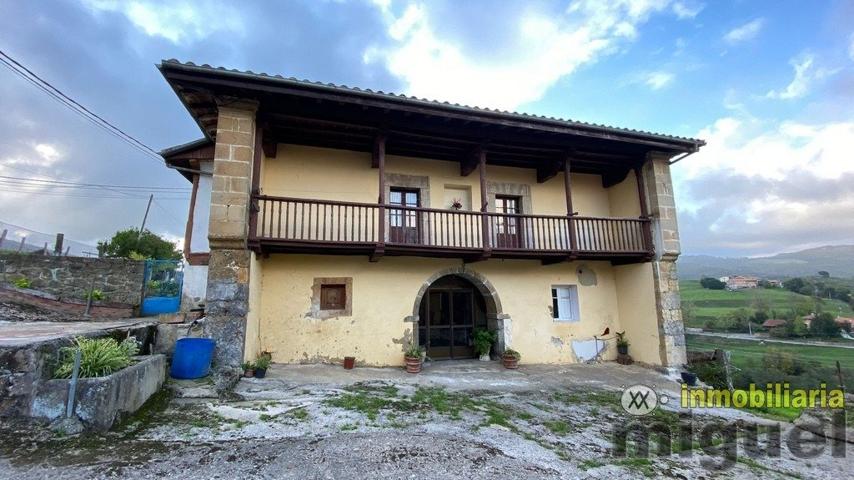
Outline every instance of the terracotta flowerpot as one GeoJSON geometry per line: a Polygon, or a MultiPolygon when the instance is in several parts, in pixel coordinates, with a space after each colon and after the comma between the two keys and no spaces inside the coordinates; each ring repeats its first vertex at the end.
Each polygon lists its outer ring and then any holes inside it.
{"type": "Polygon", "coordinates": [[[503,356],[502,358],[504,367],[508,369],[517,369],[518,367],[518,363],[519,359],[514,356],[503,356]]]}
{"type": "Polygon", "coordinates": [[[405,357],[406,368],[406,372],[415,374],[420,372],[422,369],[422,358],[418,357],[405,357]]]}
{"type": "Polygon", "coordinates": [[[343,365],[345,369],[353,369],[355,365],[355,357],[345,357],[344,360],[343,365]]]}
{"type": "Polygon", "coordinates": [[[246,369],[245,371],[244,369],[243,377],[247,378],[251,378],[254,377],[255,372],[254,369],[246,369]]]}

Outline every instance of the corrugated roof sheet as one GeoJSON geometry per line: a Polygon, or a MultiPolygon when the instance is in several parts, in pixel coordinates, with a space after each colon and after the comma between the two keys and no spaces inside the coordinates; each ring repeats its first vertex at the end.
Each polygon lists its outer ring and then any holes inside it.
{"type": "Polygon", "coordinates": [[[208,64],[199,65],[192,62],[182,62],[176,59],[163,59],[160,67],[176,66],[198,70],[204,70],[260,79],[305,86],[318,87],[346,92],[386,98],[401,101],[414,102],[444,108],[453,108],[478,113],[495,114],[529,121],[531,120],[558,123],[566,126],[586,128],[623,134],[652,137],[674,141],[690,143],[695,143],[697,147],[705,145],[705,141],[698,139],[664,134],[646,131],[585,122],[576,120],[544,116],[526,113],[466,105],[387,92],[309,80],[279,75],[272,75],[262,72],[258,73],[248,70],[228,69],[224,67],[214,67],[208,64]]]}

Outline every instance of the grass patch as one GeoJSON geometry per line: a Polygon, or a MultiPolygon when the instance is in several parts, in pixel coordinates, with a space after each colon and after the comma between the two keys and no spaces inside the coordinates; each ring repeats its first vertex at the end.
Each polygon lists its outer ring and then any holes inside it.
{"type": "Polygon", "coordinates": [[[655,473],[652,462],[648,458],[634,457],[619,460],[613,463],[616,465],[626,467],[632,470],[638,471],[647,477],[654,477],[655,473]]]}
{"type": "Polygon", "coordinates": [[[564,436],[570,433],[571,429],[568,423],[560,420],[553,421],[547,421],[542,423],[547,428],[553,433],[560,436],[564,436]]]}

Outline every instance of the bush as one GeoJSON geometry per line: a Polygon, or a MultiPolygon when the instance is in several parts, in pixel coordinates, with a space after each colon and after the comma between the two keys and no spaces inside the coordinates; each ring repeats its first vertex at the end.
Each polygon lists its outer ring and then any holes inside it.
{"type": "Polygon", "coordinates": [[[87,293],[87,299],[90,299],[94,301],[101,301],[105,299],[106,297],[104,293],[100,290],[98,289],[94,289],[87,293]]]}
{"type": "Polygon", "coordinates": [[[688,365],[688,370],[696,374],[701,381],[710,386],[717,389],[727,389],[727,387],[725,368],[719,362],[701,362],[688,365]]]}
{"type": "Polygon", "coordinates": [[[70,378],[73,371],[74,360],[77,349],[81,349],[81,359],[79,375],[81,378],[98,377],[105,376],[129,366],[133,363],[132,357],[138,353],[139,348],[135,338],[128,338],[120,343],[111,338],[92,339],[78,336],[75,340],[76,347],[65,347],[60,350],[60,358],[59,365],[54,374],[54,378],[70,378]]]}
{"type": "Polygon", "coordinates": [[[811,335],[819,337],[838,337],[840,332],[840,327],[836,323],[833,315],[828,313],[820,313],[811,321],[809,330],[811,335]]]}
{"type": "Polygon", "coordinates": [[[25,277],[20,277],[22,278],[15,279],[12,283],[16,288],[27,289],[31,287],[31,283],[30,280],[25,277]]]}
{"type": "Polygon", "coordinates": [[[705,277],[700,280],[700,285],[704,288],[714,290],[722,290],[726,288],[726,284],[718,279],[709,277],[705,277]]]}

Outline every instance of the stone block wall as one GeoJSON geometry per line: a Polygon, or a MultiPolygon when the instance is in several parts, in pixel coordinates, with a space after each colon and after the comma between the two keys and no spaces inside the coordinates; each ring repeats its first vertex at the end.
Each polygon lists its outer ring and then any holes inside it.
{"type": "Polygon", "coordinates": [[[31,288],[51,294],[61,299],[78,300],[85,299],[90,288],[101,290],[106,296],[106,301],[138,306],[140,302],[144,275],[144,262],[125,259],[117,259],[31,255],[12,253],[0,253],[0,282],[9,283],[21,277],[27,278],[31,283],[31,288]]]}
{"type": "Polygon", "coordinates": [[[249,304],[249,289],[251,252],[247,247],[253,167],[256,145],[256,128],[255,115],[258,103],[249,101],[221,99],[218,108],[218,120],[212,180],[211,204],[208,237],[210,246],[208,269],[205,335],[217,341],[214,360],[216,388],[220,391],[229,389],[237,380],[239,373],[239,365],[243,361],[249,304]]]}
{"type": "Polygon", "coordinates": [[[672,181],[670,171],[669,156],[659,155],[650,155],[643,169],[649,213],[652,221],[655,250],[655,257],[653,261],[653,270],[658,318],[659,333],[661,340],[660,350],[663,365],[674,367],[679,367],[687,362],[683,324],[676,261],[681,251],[672,181]]]}

